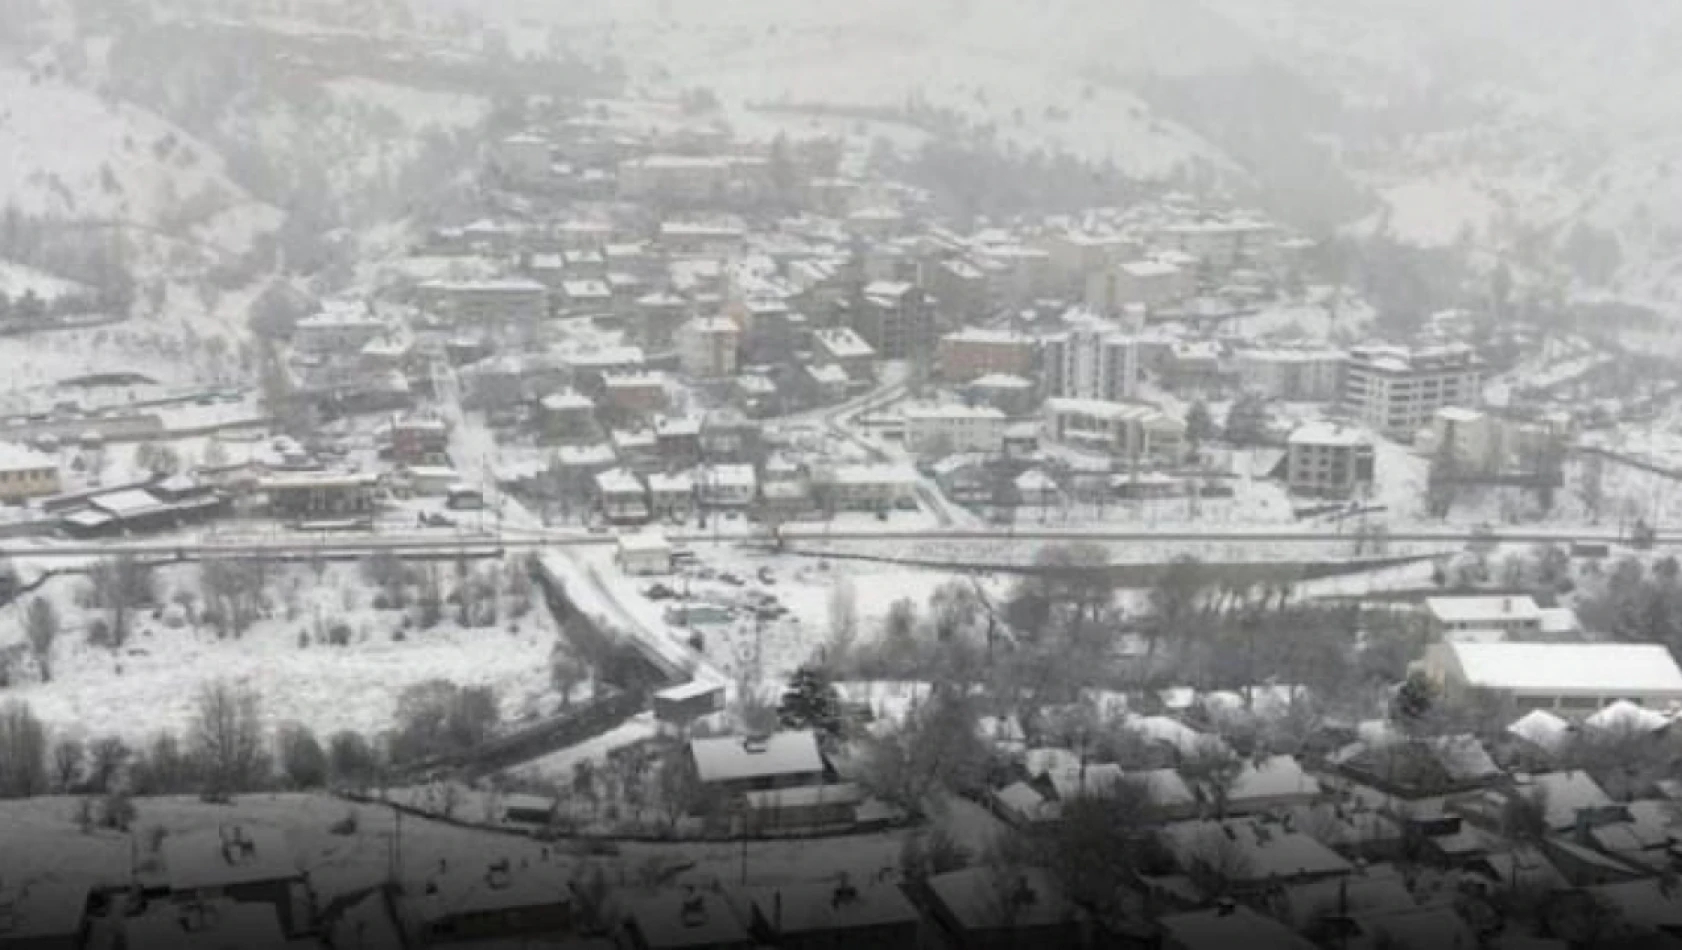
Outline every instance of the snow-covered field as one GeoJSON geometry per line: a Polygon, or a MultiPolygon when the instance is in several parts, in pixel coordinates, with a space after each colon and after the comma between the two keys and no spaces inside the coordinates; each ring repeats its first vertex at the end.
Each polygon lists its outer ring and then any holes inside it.
{"type": "Polygon", "coordinates": [[[51,302],[65,296],[84,292],[87,288],[75,282],[15,262],[0,260],[0,295],[14,300],[30,294],[44,302],[51,302]]]}
{"type": "MultiPolygon", "coordinates": [[[[193,715],[195,697],[201,685],[222,679],[250,686],[260,693],[267,723],[299,722],[323,734],[342,729],[373,733],[390,725],[398,696],[405,687],[432,679],[496,687],[508,718],[551,709],[548,659],[558,640],[557,629],[540,602],[522,618],[512,618],[504,603],[495,627],[460,628],[449,604],[438,627],[401,631],[403,613],[372,609],[372,592],[351,564],[330,564],[319,574],[303,565],[280,566],[269,589],[273,613],[238,638],[221,639],[206,626],[170,626],[149,611],[135,618],[132,640],[117,652],[86,643],[87,615],[75,602],[86,581],[71,576],[54,580],[39,595],[53,599],[66,625],[54,648],[52,680],[43,684],[30,675],[7,692],[9,697],[27,702],[49,726],[92,736],[115,734],[137,741],[160,729],[185,730],[193,715]],[[341,623],[351,631],[344,647],[326,642],[330,631],[341,623]]],[[[168,604],[177,590],[198,591],[198,568],[185,566],[160,569],[158,585],[168,604]]],[[[0,648],[25,642],[22,621],[26,600],[0,610],[0,648]]],[[[456,566],[442,563],[437,568],[445,590],[452,588],[456,566]]]]}

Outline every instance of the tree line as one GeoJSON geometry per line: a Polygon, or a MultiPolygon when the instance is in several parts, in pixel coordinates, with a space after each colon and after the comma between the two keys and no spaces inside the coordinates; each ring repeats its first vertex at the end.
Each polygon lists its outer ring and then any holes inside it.
{"type": "Polygon", "coordinates": [[[46,794],[120,797],[196,793],[210,800],[225,800],[234,794],[281,789],[308,790],[336,787],[364,790],[381,786],[395,773],[432,757],[471,749],[490,738],[501,719],[499,698],[490,686],[465,687],[435,679],[406,688],[398,699],[393,729],[373,738],[352,730],[336,731],[323,742],[306,726],[289,722],[272,729],[266,726],[260,693],[247,686],[222,680],[205,684],[196,696],[193,714],[183,735],[167,729],[136,745],[118,735],[85,739],[68,730],[55,735],[23,700],[12,700],[0,706],[0,798],[23,798],[46,794]]]}

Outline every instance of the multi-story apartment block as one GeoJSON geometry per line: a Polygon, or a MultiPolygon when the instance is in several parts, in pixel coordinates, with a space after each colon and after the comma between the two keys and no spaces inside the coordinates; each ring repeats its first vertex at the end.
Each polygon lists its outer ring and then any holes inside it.
{"type": "Polygon", "coordinates": [[[941,377],[948,382],[965,383],[988,375],[1000,373],[1030,378],[1034,375],[1038,345],[1034,338],[1014,332],[970,327],[942,336],[937,349],[937,360],[941,377]]]}
{"type": "Polygon", "coordinates": [[[685,373],[695,378],[712,379],[734,375],[737,369],[738,349],[741,333],[736,323],[724,317],[690,319],[679,331],[677,337],[679,360],[685,373]]]}
{"type": "Polygon", "coordinates": [[[1045,403],[1043,426],[1047,440],[1104,452],[1124,459],[1169,464],[1179,461],[1184,451],[1185,425],[1150,406],[1089,399],[1052,398],[1045,403]]]}
{"type": "Polygon", "coordinates": [[[1472,406],[1480,401],[1483,363],[1472,348],[1462,343],[1414,350],[1390,346],[1361,346],[1350,349],[1343,385],[1343,406],[1353,418],[1391,436],[1409,439],[1432,419],[1437,410],[1449,406],[1472,406]]]}
{"type": "Polygon", "coordinates": [[[1053,397],[1115,401],[1133,398],[1137,393],[1140,369],[1138,341],[1134,338],[1113,330],[1083,328],[1045,338],[1042,362],[1046,392],[1053,397]]]}
{"type": "Polygon", "coordinates": [[[1328,348],[1261,348],[1240,350],[1232,361],[1242,388],[1266,397],[1291,401],[1335,401],[1342,392],[1344,368],[1348,358],[1344,351],[1328,348]]]}
{"type": "Polygon", "coordinates": [[[1001,450],[1007,423],[1006,415],[995,408],[952,405],[907,407],[902,413],[905,423],[905,445],[911,452],[921,455],[976,452],[995,454],[1001,450]]]}
{"type": "Polygon", "coordinates": [[[1372,488],[1375,472],[1374,446],[1368,434],[1360,429],[1329,423],[1315,423],[1303,426],[1292,433],[1287,442],[1286,479],[1289,489],[1296,494],[1340,499],[1356,497],[1372,488]]]}

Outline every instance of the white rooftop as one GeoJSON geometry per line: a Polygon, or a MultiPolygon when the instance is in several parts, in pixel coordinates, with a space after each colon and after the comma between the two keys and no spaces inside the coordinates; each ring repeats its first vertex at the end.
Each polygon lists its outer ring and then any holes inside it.
{"type": "Polygon", "coordinates": [[[1531,693],[1682,700],[1682,672],[1668,648],[1661,644],[1623,643],[1560,643],[1508,642],[1487,644],[1477,643],[1441,645],[1455,657],[1469,683],[1495,689],[1531,693]]]}
{"type": "Polygon", "coordinates": [[[48,456],[22,445],[8,442],[0,442],[0,471],[10,472],[48,470],[57,470],[57,462],[48,456]]]}
{"type": "Polygon", "coordinates": [[[777,732],[758,742],[737,735],[691,740],[690,747],[700,781],[710,783],[822,773],[824,766],[815,733],[809,730],[777,732]]]}
{"type": "Polygon", "coordinates": [[[1540,608],[1530,596],[1486,596],[1432,597],[1425,600],[1427,610],[1439,622],[1447,624],[1472,624],[1482,628],[1493,628],[1503,622],[1533,621],[1539,623],[1541,616],[1540,608]]]}
{"type": "Polygon", "coordinates": [[[619,551],[627,553],[656,553],[671,552],[672,546],[662,533],[655,531],[643,531],[619,535],[617,541],[619,551]]]}
{"type": "Polygon", "coordinates": [[[1334,446],[1347,446],[1352,447],[1371,444],[1371,439],[1365,431],[1359,428],[1330,422],[1315,422],[1301,426],[1292,432],[1288,442],[1293,445],[1334,446]]]}
{"type": "Polygon", "coordinates": [[[902,416],[908,420],[939,420],[982,419],[1002,421],[1005,417],[1004,413],[996,409],[988,407],[975,407],[954,403],[938,405],[910,406],[901,410],[902,416]]]}

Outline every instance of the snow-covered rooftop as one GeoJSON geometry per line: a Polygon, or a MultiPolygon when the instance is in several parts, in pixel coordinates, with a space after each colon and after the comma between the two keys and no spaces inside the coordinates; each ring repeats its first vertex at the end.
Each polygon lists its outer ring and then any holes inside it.
{"type": "Polygon", "coordinates": [[[757,740],[736,736],[696,739],[691,741],[690,748],[700,781],[710,783],[822,773],[824,767],[816,736],[813,731],[784,731],[757,740]]]}
{"type": "Polygon", "coordinates": [[[1530,596],[1486,596],[1434,597],[1426,599],[1426,609],[1438,622],[1446,624],[1469,624],[1483,628],[1493,628],[1503,622],[1540,622],[1540,608],[1530,596]]]}
{"type": "Polygon", "coordinates": [[[1620,643],[1557,643],[1509,642],[1492,644],[1443,644],[1458,662],[1469,683],[1496,689],[1535,693],[1657,697],[1682,700],[1682,673],[1668,648],[1660,644],[1620,643]]]}
{"type": "Polygon", "coordinates": [[[57,462],[48,456],[22,445],[8,442],[0,442],[0,471],[8,472],[57,470],[57,462]]]}

